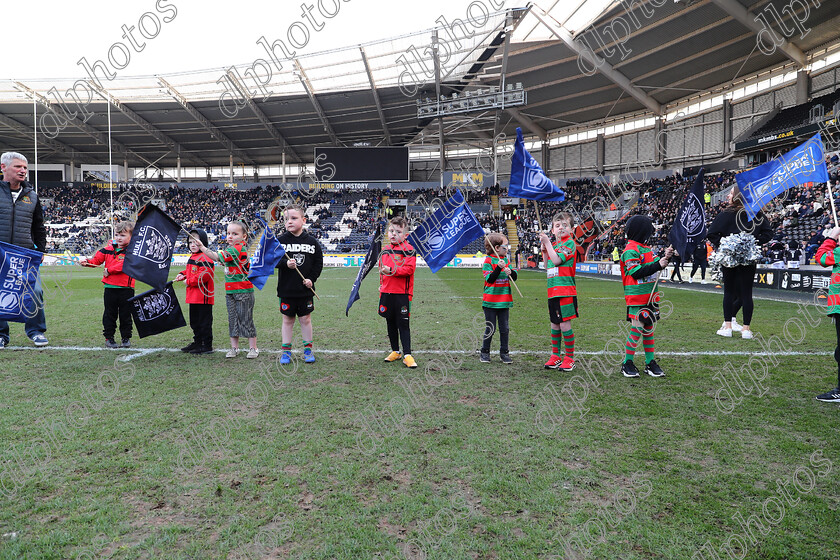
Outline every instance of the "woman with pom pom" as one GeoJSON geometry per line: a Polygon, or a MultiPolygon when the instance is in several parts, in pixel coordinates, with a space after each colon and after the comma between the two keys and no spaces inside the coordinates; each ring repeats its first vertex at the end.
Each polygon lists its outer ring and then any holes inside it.
{"type": "Polygon", "coordinates": [[[728,206],[716,216],[709,229],[707,237],[718,252],[724,254],[722,265],[724,292],[723,303],[724,323],[716,334],[726,337],[732,337],[732,321],[736,312],[736,300],[740,302],[743,312],[742,338],[749,339],[754,338],[750,327],[753,311],[752,291],[757,259],[761,256],[758,248],[772,239],[773,231],[769,221],[760,211],[751,222],[748,217],[737,186],[733,186],[728,197],[728,206]]]}

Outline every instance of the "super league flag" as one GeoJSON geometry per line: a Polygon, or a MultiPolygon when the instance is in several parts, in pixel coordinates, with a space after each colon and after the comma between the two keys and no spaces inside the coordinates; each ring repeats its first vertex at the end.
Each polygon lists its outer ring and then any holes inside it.
{"type": "Polygon", "coordinates": [[[248,278],[252,283],[256,287],[260,290],[264,287],[269,277],[273,275],[275,269],[285,253],[284,247],[279,242],[271,228],[261,219],[260,221],[265,228],[253,255],[251,258],[251,266],[248,278]]]}
{"type": "Polygon", "coordinates": [[[38,306],[44,304],[35,295],[35,285],[37,281],[42,256],[40,252],[0,242],[0,320],[19,322],[24,322],[29,318],[34,317],[38,310],[38,306]]]}
{"type": "Polygon", "coordinates": [[[349,316],[349,310],[355,301],[360,299],[359,291],[361,283],[378,261],[379,255],[381,251],[381,244],[383,224],[381,220],[377,225],[377,227],[371,238],[369,248],[352,287],[348,302],[346,309],[346,316],[349,316]]]}
{"type": "Polygon", "coordinates": [[[161,291],[163,290],[167,282],[175,241],[181,228],[173,219],[150,202],[141,209],[130,241],[127,247],[123,268],[124,273],[161,291]]]}
{"type": "Polygon", "coordinates": [[[471,242],[484,236],[484,231],[474,214],[465,203],[463,195],[460,190],[456,190],[455,194],[446,201],[425,220],[408,236],[408,240],[411,244],[424,259],[434,274],[454,258],[458,251],[471,242]]]}
{"type": "Polygon", "coordinates": [[[529,200],[551,201],[560,202],[565,201],[565,193],[550,180],[536,161],[525,148],[521,127],[517,129],[517,137],[515,143],[514,152],[511,162],[511,171],[508,197],[517,197],[529,200]]]}
{"type": "Polygon", "coordinates": [[[704,195],[703,168],[701,168],[690,189],[685,201],[678,212],[669,234],[669,239],[674,248],[679,254],[682,260],[685,261],[692,256],[699,242],[707,236],[705,209],[703,203],[704,195]]]}
{"type": "Polygon", "coordinates": [[[825,150],[819,132],[804,143],[778,158],[751,170],[737,174],[736,178],[749,220],[753,220],[759,210],[775,197],[788,189],[808,182],[821,183],[829,182],[825,159],[825,150]]]}
{"type": "Polygon", "coordinates": [[[154,289],[133,297],[128,300],[132,305],[131,313],[140,338],[158,334],[186,326],[186,322],[182,313],[181,308],[171,282],[165,284],[163,292],[154,289]]]}

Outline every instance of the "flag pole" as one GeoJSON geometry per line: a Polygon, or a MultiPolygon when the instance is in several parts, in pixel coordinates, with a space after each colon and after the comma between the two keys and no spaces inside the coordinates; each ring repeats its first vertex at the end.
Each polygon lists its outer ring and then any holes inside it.
{"type": "Polygon", "coordinates": [[[837,227],[838,225],[838,221],[834,198],[831,188],[830,179],[826,183],[827,187],[832,211],[834,219],[834,226],[837,227]]]}
{"type": "Polygon", "coordinates": [[[539,212],[538,205],[536,200],[533,200],[536,212],[536,214],[538,222],[538,229],[541,233],[542,229],[542,223],[539,212]]]}
{"type": "MultiPolygon", "coordinates": [[[[511,283],[516,289],[520,296],[520,297],[524,297],[513,279],[509,275],[508,278],[511,283]]],[[[491,243],[488,240],[488,243],[492,249],[496,257],[501,260],[501,258],[498,253],[495,246],[491,243]]],[[[487,240],[487,236],[485,233],[485,240],[487,240]]],[[[509,263],[508,261],[508,265],[509,267],[509,263]]]]}

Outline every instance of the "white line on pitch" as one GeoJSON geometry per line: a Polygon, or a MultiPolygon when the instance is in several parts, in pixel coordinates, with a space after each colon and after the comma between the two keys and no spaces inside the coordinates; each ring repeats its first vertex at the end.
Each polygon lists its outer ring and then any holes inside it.
{"type": "MultiPolygon", "coordinates": [[[[17,351],[35,351],[64,350],[88,352],[116,352],[132,354],[122,359],[127,362],[136,358],[159,352],[181,352],[178,348],[157,347],[153,348],[126,348],[110,349],[102,347],[61,346],[31,347],[9,346],[6,350],[17,351]]],[[[772,352],[760,351],[751,352],[747,351],[696,351],[692,352],[670,351],[657,351],[656,355],[681,357],[702,356],[800,356],[808,355],[821,356],[833,356],[834,352],[796,351],[772,352]]],[[[315,347],[315,353],[347,355],[356,354],[386,354],[388,350],[360,349],[320,349],[315,347]]],[[[412,354],[463,354],[470,355],[478,352],[453,350],[415,350],[412,354]]],[[[519,351],[513,350],[509,354],[541,356],[546,355],[547,351],[519,351]]],[[[575,355],[595,356],[613,354],[605,351],[581,351],[577,350],[575,355]]],[[[261,354],[279,354],[283,350],[261,350],[261,354]]],[[[222,353],[227,352],[226,348],[213,350],[222,353]]],[[[302,350],[294,349],[292,353],[302,353],[302,350]]]]}

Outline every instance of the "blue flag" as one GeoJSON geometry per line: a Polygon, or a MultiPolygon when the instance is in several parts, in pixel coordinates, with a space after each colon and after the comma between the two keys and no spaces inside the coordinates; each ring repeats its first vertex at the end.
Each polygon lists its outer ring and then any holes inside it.
{"type": "Polygon", "coordinates": [[[424,259],[434,274],[454,258],[458,251],[473,241],[484,236],[484,231],[474,214],[465,203],[463,195],[460,190],[456,190],[455,194],[446,201],[425,220],[408,236],[408,240],[411,244],[424,259]]]}
{"type": "Polygon", "coordinates": [[[265,228],[254,253],[251,259],[251,266],[248,278],[258,290],[262,290],[269,277],[273,275],[275,269],[285,254],[284,248],[279,242],[274,233],[265,221],[260,218],[258,218],[265,228]]]}
{"type": "Polygon", "coordinates": [[[704,169],[701,168],[691,187],[683,204],[677,214],[669,234],[670,241],[674,248],[679,254],[683,262],[687,261],[693,254],[699,242],[706,237],[707,233],[705,209],[703,204],[704,196],[704,169]]]}
{"type": "Polygon", "coordinates": [[[123,272],[129,276],[162,291],[167,283],[174,246],[181,226],[165,213],[150,202],[141,209],[130,241],[126,249],[126,254],[123,266],[123,272]]]}
{"type": "Polygon", "coordinates": [[[0,242],[0,320],[19,322],[25,322],[29,318],[34,317],[42,303],[35,295],[35,286],[43,253],[14,245],[0,242]]]}
{"type": "Polygon", "coordinates": [[[829,181],[825,160],[825,150],[819,132],[801,145],[780,157],[751,170],[737,174],[736,179],[749,220],[754,219],[758,212],[775,197],[790,188],[810,182],[823,183],[829,181]]]}
{"type": "Polygon", "coordinates": [[[511,171],[508,197],[517,197],[529,200],[551,201],[560,202],[565,201],[565,192],[555,185],[545,174],[537,162],[528,152],[525,147],[521,128],[517,128],[517,137],[515,143],[514,152],[511,162],[511,171]]]}
{"type": "Polygon", "coordinates": [[[185,320],[175,292],[172,286],[172,282],[167,282],[162,291],[154,289],[128,299],[127,301],[132,303],[131,313],[140,338],[158,334],[186,326],[185,320]]]}
{"type": "Polygon", "coordinates": [[[355,301],[360,299],[359,291],[361,283],[377,262],[381,251],[381,247],[383,223],[381,220],[377,225],[376,230],[371,237],[369,248],[365,256],[353,285],[351,291],[346,309],[346,316],[349,316],[349,310],[355,301]]]}

